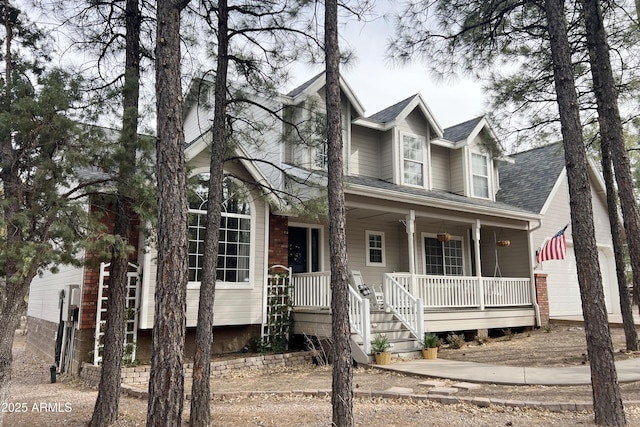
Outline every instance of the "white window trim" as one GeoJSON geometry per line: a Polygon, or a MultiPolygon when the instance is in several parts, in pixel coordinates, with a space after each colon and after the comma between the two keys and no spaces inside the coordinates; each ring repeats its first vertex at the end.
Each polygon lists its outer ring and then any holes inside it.
{"type": "Polygon", "coordinates": [[[399,147],[400,159],[399,163],[400,175],[400,181],[402,185],[418,188],[430,188],[430,178],[428,172],[429,168],[430,156],[425,137],[421,135],[400,131],[399,140],[399,147]],[[422,175],[423,181],[422,185],[418,185],[405,182],[404,175],[404,165],[405,161],[404,150],[404,137],[406,136],[416,138],[421,141],[422,153],[422,175]]]}
{"type": "Polygon", "coordinates": [[[366,262],[366,266],[379,267],[386,267],[386,252],[385,233],[379,231],[365,230],[365,246],[366,254],[365,258],[366,262]],[[382,262],[374,262],[370,260],[370,250],[372,249],[369,245],[370,240],[368,238],[373,235],[376,236],[381,236],[381,242],[382,262]]]}
{"type": "MultiPolygon", "coordinates": [[[[427,270],[426,261],[426,256],[425,245],[424,241],[426,237],[437,239],[437,233],[432,233],[425,232],[421,233],[420,248],[422,260],[422,268],[425,275],[427,270]]],[[[463,236],[451,235],[451,240],[461,241],[462,258],[462,262],[463,276],[467,275],[467,247],[465,243],[465,239],[463,236]]],[[[444,270],[446,275],[446,266],[444,270]]]]}
{"type": "Polygon", "coordinates": [[[310,151],[310,163],[311,169],[323,171],[326,171],[328,166],[328,147],[326,143],[319,147],[311,147],[309,151],[310,151]],[[318,159],[324,159],[324,164],[319,164],[318,159]]]}
{"type": "MultiPolygon", "coordinates": [[[[288,227],[304,228],[307,229],[307,253],[311,255],[312,249],[311,229],[315,229],[319,230],[319,245],[318,249],[319,255],[319,268],[318,272],[324,271],[324,225],[293,222],[289,222],[288,227]]],[[[307,267],[310,268],[310,265],[307,267]]]]}
{"type": "MultiPolygon", "coordinates": [[[[255,249],[256,243],[256,226],[257,226],[255,210],[256,208],[255,203],[253,199],[249,201],[251,214],[250,217],[251,224],[250,243],[250,253],[249,278],[248,282],[225,282],[216,280],[216,289],[227,290],[251,290],[255,288],[255,267],[256,253],[255,249]]],[[[187,281],[187,290],[199,290],[201,282],[199,281],[187,281]]],[[[193,209],[189,209],[189,214],[194,213],[204,213],[205,216],[207,212],[193,209]]],[[[196,170],[191,175],[197,175],[205,172],[196,170]]]]}
{"type": "Polygon", "coordinates": [[[492,179],[491,181],[492,169],[490,159],[488,155],[484,153],[477,151],[471,150],[469,155],[470,173],[470,192],[472,197],[482,199],[489,200],[493,200],[492,193],[493,195],[492,186],[492,179]],[[487,175],[485,176],[478,174],[474,173],[473,166],[473,156],[475,155],[484,157],[486,162],[487,168],[487,175]],[[486,178],[487,182],[487,189],[488,195],[487,197],[478,195],[475,194],[474,183],[474,177],[476,176],[486,178]]]}

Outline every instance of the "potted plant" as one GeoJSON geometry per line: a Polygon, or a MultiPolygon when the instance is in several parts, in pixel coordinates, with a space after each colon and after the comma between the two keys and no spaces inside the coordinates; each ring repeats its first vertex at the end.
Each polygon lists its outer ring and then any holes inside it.
{"type": "Polygon", "coordinates": [[[440,344],[440,340],[435,333],[424,332],[424,338],[422,342],[422,355],[424,359],[437,359],[437,351],[440,344]]]}
{"type": "Polygon", "coordinates": [[[392,346],[385,334],[382,334],[377,333],[371,343],[371,347],[374,354],[376,364],[380,364],[382,365],[391,363],[391,352],[387,350],[389,350],[392,346]]]}
{"type": "Polygon", "coordinates": [[[497,246],[505,248],[510,246],[510,240],[506,240],[507,239],[503,240],[499,240],[496,242],[497,246]]]}

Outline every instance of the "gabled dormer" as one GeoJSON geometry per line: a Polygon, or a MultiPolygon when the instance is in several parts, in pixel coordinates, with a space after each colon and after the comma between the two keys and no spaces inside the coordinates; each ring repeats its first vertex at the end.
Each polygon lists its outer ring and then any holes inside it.
{"type": "MultiPolygon", "coordinates": [[[[283,126],[284,156],[284,162],[308,169],[325,170],[327,165],[326,138],[326,105],[325,100],[326,74],[322,72],[291,91],[284,97],[283,116],[286,122],[283,126]]],[[[345,156],[349,152],[351,129],[351,122],[364,115],[364,108],[346,81],[341,76],[340,80],[342,113],[343,144],[345,148],[345,156]]],[[[345,162],[345,173],[349,164],[345,162]]]]}
{"type": "Polygon", "coordinates": [[[433,140],[431,144],[450,149],[450,191],[464,196],[495,201],[495,196],[499,189],[499,180],[497,162],[504,161],[502,150],[497,138],[485,116],[481,116],[445,129],[442,140],[433,140]]]}
{"type": "Polygon", "coordinates": [[[503,156],[499,143],[486,117],[479,117],[443,130],[435,119],[421,95],[415,94],[369,117],[354,121],[352,129],[352,147],[350,159],[352,174],[373,177],[398,185],[414,188],[449,192],[469,197],[495,201],[495,195],[499,188],[497,161],[503,156]]]}
{"type": "MultiPolygon", "coordinates": [[[[352,144],[360,150],[372,149],[367,144],[366,137],[370,139],[369,143],[378,147],[378,178],[400,185],[428,189],[433,187],[432,163],[430,141],[436,138],[442,138],[443,132],[421,95],[415,94],[369,117],[354,122],[352,144]]],[[[367,168],[362,163],[364,156],[359,156],[354,162],[360,166],[352,169],[363,172],[367,168]]]]}

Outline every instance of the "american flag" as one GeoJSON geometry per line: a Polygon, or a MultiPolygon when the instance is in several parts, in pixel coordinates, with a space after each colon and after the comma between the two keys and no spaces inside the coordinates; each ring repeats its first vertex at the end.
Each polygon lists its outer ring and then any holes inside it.
{"type": "Polygon", "coordinates": [[[547,260],[561,260],[565,259],[566,253],[566,241],[565,232],[568,226],[567,225],[553,236],[550,240],[545,243],[541,249],[536,252],[536,262],[540,263],[547,260]]]}

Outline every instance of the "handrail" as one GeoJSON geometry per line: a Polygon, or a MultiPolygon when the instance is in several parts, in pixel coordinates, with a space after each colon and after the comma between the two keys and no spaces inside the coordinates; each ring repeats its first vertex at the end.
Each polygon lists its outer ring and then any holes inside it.
{"type": "Polygon", "coordinates": [[[422,299],[413,297],[409,291],[399,282],[389,274],[385,274],[384,287],[384,292],[385,306],[398,317],[398,318],[410,331],[418,340],[422,340],[424,331],[424,308],[422,299]]]}
{"type": "Polygon", "coordinates": [[[370,303],[367,298],[362,298],[356,290],[352,286],[348,286],[349,292],[349,318],[352,329],[362,338],[364,350],[366,354],[370,354],[371,346],[370,303]]]}

